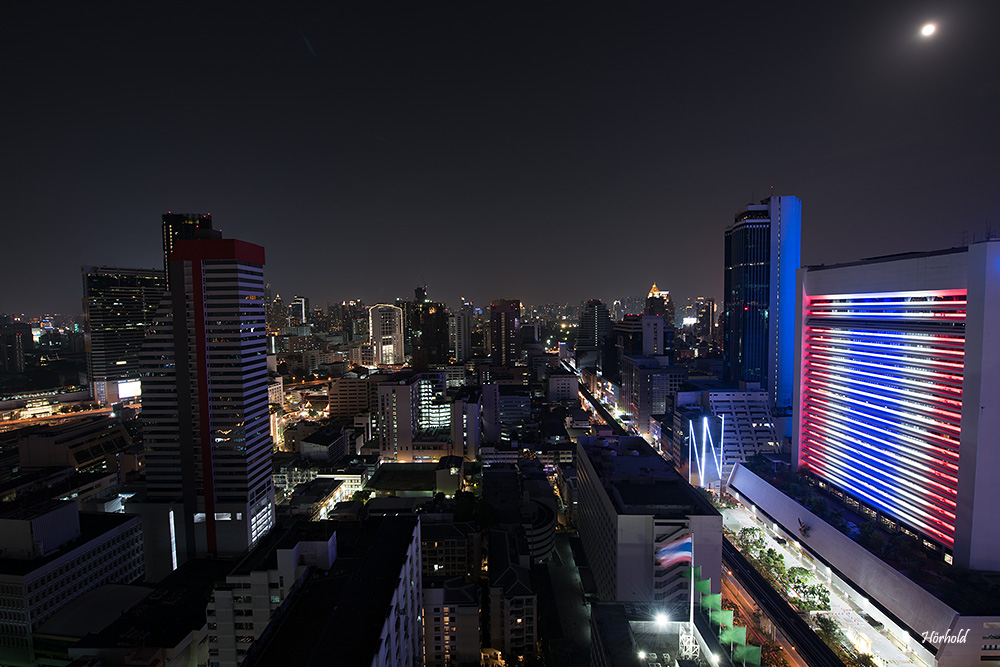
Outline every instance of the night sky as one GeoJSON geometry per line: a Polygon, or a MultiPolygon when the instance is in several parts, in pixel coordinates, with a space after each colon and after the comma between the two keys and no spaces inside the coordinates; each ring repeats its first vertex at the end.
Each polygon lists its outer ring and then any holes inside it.
{"type": "Polygon", "coordinates": [[[803,200],[803,262],[812,264],[959,245],[1000,226],[1000,2],[700,2],[600,3],[278,3],[266,9],[225,2],[229,10],[171,3],[134,3],[108,8],[99,3],[32,3],[0,16],[3,133],[0,139],[0,183],[4,219],[0,244],[0,312],[80,312],[81,264],[160,267],[160,215],[165,212],[210,212],[223,234],[266,246],[268,280],[283,297],[304,293],[316,305],[358,297],[368,302],[412,296],[414,285],[427,283],[429,296],[438,300],[516,298],[533,303],[643,295],[653,281],[679,298],[701,294],[721,296],[723,232],[740,205],[773,194],[795,194],[803,200]],[[918,32],[925,22],[937,21],[938,33],[926,40],[918,32]]]}

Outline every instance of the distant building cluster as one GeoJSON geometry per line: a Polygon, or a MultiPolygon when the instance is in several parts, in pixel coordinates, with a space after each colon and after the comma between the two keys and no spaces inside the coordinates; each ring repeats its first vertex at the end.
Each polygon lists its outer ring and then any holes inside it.
{"type": "MultiPolygon", "coordinates": [[[[889,643],[931,667],[1000,663],[1000,610],[989,604],[987,572],[1000,571],[1000,538],[990,510],[996,505],[999,352],[989,335],[1000,326],[999,242],[815,267],[800,266],[801,202],[795,196],[772,196],[741,208],[720,230],[725,294],[677,299],[654,282],[646,295],[541,305],[500,297],[481,307],[464,298],[452,308],[418,285],[411,300],[317,304],[301,293],[282,300],[266,281],[264,247],[221,236],[208,213],[162,215],[163,269],[82,266],[83,317],[0,317],[0,378],[11,390],[0,399],[0,663],[13,666],[310,665],[432,666],[558,664],[730,665],[759,659],[760,651],[733,648],[733,617],[712,601],[728,599],[741,520],[793,556],[874,630],[847,629],[855,652],[875,654],[889,643]],[[878,550],[920,559],[922,576],[909,578],[878,550]],[[59,377],[58,386],[34,387],[35,377],[59,377]],[[935,634],[949,630],[968,639],[951,643],[935,634]]],[[[764,634],[784,624],[752,586],[764,634]]]]}

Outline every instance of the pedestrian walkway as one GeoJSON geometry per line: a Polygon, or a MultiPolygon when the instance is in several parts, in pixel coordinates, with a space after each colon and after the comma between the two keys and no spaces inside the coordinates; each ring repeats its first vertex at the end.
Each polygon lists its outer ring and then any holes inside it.
{"type": "MultiPolygon", "coordinates": [[[[827,614],[834,620],[847,639],[860,651],[872,655],[878,665],[885,667],[893,667],[916,664],[904,650],[886,632],[878,630],[866,621],[840,593],[817,577],[815,581],[824,585],[830,595],[831,609],[827,614]]],[[[813,563],[808,559],[804,559],[798,549],[788,543],[782,544],[776,541],[774,537],[756,517],[743,507],[738,508],[721,510],[725,527],[738,534],[741,529],[746,527],[762,529],[767,548],[773,548],[784,557],[784,563],[787,568],[798,566],[815,571],[813,563]]]]}

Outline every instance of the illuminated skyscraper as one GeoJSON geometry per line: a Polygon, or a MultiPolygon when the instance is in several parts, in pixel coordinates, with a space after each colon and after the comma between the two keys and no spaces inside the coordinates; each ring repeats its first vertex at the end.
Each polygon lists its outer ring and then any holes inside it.
{"type": "Polygon", "coordinates": [[[199,237],[213,236],[218,237],[222,235],[217,232],[213,232],[211,214],[175,214],[169,212],[162,215],[162,240],[164,267],[163,271],[169,288],[169,259],[175,243],[179,240],[189,240],[199,237]]]}
{"type": "Polygon", "coordinates": [[[667,326],[672,327],[675,325],[675,307],[668,291],[660,291],[654,282],[647,297],[644,310],[644,314],[649,315],[659,315],[663,317],[667,326]]]}
{"type": "Polygon", "coordinates": [[[513,366],[521,356],[521,302],[516,299],[498,299],[490,304],[490,356],[495,366],[513,366]]]}
{"type": "Polygon", "coordinates": [[[648,317],[643,318],[644,337],[648,338],[652,334],[658,336],[652,343],[655,350],[653,354],[658,355],[672,356],[675,324],[676,316],[674,304],[668,291],[661,291],[654,282],[646,299],[643,314],[648,317]],[[649,315],[660,318],[661,323],[658,327],[658,332],[653,332],[648,328],[655,326],[649,315]]]}
{"type": "Polygon", "coordinates": [[[1000,327],[1000,240],[942,251],[884,257],[848,264],[802,269],[799,278],[800,305],[797,326],[799,356],[796,370],[795,451],[798,467],[818,477],[823,485],[861,515],[876,519],[881,526],[904,533],[956,564],[973,569],[1000,570],[1000,531],[996,531],[996,509],[1000,504],[1000,446],[1000,348],[995,339],[1000,327]]]}
{"type": "Polygon", "coordinates": [[[305,324],[310,321],[311,317],[309,298],[296,295],[288,307],[288,326],[297,326],[305,324]]]}
{"type": "Polygon", "coordinates": [[[400,307],[387,304],[378,304],[369,308],[369,329],[370,341],[375,347],[375,363],[379,365],[401,365],[405,362],[404,351],[403,324],[403,313],[400,307]]]}
{"type": "Polygon", "coordinates": [[[747,205],[736,214],[734,223],[725,231],[724,322],[723,376],[725,381],[735,385],[741,381],[757,383],[769,393],[778,411],[791,407],[795,349],[794,344],[795,272],[800,267],[801,202],[796,196],[772,196],[755,205],[747,205]]]}
{"type": "Polygon", "coordinates": [[[83,303],[88,379],[93,399],[101,405],[108,405],[139,394],[139,354],[146,331],[151,325],[158,305],[166,290],[165,277],[162,271],[111,267],[82,267],[83,289],[83,303]]]}
{"type": "Polygon", "coordinates": [[[148,501],[174,504],[180,514],[170,511],[170,544],[188,557],[203,555],[236,556],[257,542],[274,522],[274,496],[271,474],[272,445],[269,416],[263,268],[265,251],[259,246],[231,239],[179,240],[170,258],[171,290],[158,309],[154,324],[139,355],[144,389],[142,416],[148,501]]]}

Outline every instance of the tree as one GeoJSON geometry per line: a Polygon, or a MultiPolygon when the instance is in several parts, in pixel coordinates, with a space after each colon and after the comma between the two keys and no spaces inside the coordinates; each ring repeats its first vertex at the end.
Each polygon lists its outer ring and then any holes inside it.
{"type": "Polygon", "coordinates": [[[870,522],[866,521],[859,526],[860,534],[857,542],[866,549],[876,555],[881,555],[885,548],[885,542],[877,526],[870,522]]]}
{"type": "Polygon", "coordinates": [[[787,574],[789,584],[794,588],[796,588],[806,583],[811,576],[811,572],[807,569],[799,566],[794,566],[788,569],[787,574]]]}
{"type": "Polygon", "coordinates": [[[737,537],[737,543],[741,550],[748,554],[751,558],[756,558],[761,549],[765,546],[765,541],[760,529],[750,527],[746,527],[741,529],[737,537]]]}

